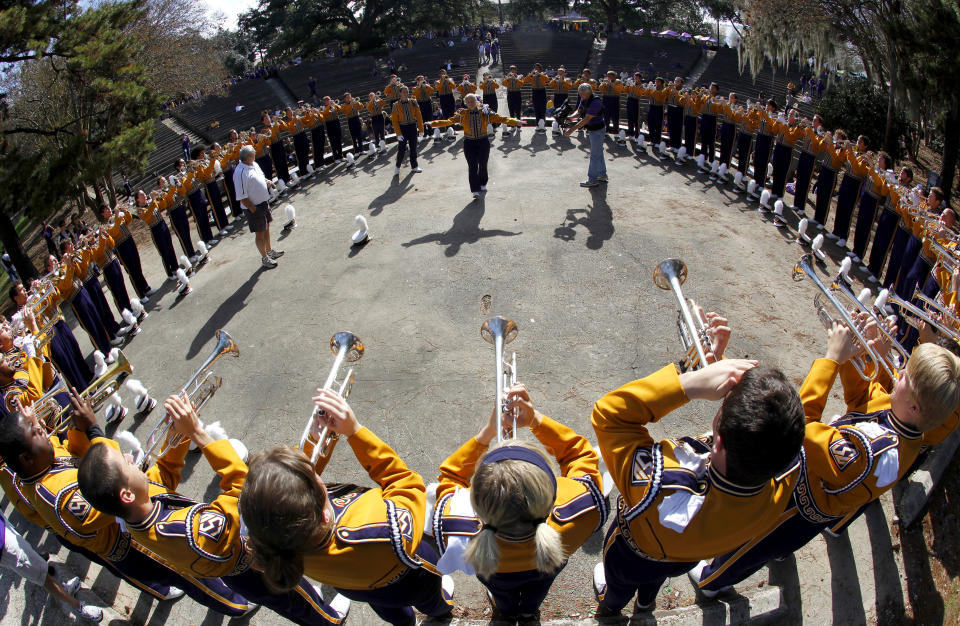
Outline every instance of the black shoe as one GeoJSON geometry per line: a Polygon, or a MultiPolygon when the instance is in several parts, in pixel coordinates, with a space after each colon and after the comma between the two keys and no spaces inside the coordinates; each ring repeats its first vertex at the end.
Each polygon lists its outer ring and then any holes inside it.
{"type": "Polygon", "coordinates": [[[616,611],[608,607],[601,601],[598,604],[594,617],[598,619],[604,618],[621,617],[621,611],[618,610],[616,611]]]}

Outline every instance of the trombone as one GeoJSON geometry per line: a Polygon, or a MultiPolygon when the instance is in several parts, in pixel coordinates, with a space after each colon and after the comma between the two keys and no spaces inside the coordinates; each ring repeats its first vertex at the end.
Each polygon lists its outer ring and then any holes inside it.
{"type": "Polygon", "coordinates": [[[514,352],[509,362],[504,360],[504,346],[514,340],[518,333],[518,328],[515,322],[502,316],[496,316],[485,321],[481,327],[481,337],[486,341],[495,346],[496,376],[496,402],[500,415],[509,414],[512,418],[512,423],[510,427],[504,427],[502,419],[498,419],[497,434],[498,442],[516,438],[516,425],[519,409],[507,409],[507,391],[517,380],[516,352],[514,352]]]}
{"type": "Polygon", "coordinates": [[[818,317],[825,328],[829,329],[834,321],[842,322],[850,329],[863,349],[863,355],[853,358],[851,362],[861,378],[868,381],[873,379],[878,373],[878,367],[873,367],[871,372],[868,368],[871,363],[876,366],[881,360],[859,328],[857,323],[843,305],[833,294],[833,290],[824,285],[812,265],[812,254],[804,254],[793,269],[793,280],[799,282],[806,275],[821,292],[815,296],[814,302],[818,317]],[[836,311],[836,315],[832,316],[827,312],[824,297],[836,311]]]}
{"type": "Polygon", "coordinates": [[[918,306],[909,301],[903,299],[886,289],[882,289],[873,305],[875,309],[883,314],[887,303],[899,306],[899,315],[909,325],[918,330],[926,323],[940,333],[944,334],[960,344],[960,331],[936,319],[934,315],[941,314],[946,319],[960,327],[960,321],[950,312],[929,298],[918,289],[914,293],[913,299],[919,300],[923,306],[918,306]]]}
{"type": "Polygon", "coordinates": [[[700,314],[700,309],[694,300],[685,297],[680,286],[686,281],[688,274],[686,265],[681,259],[669,258],[660,263],[654,270],[653,281],[660,289],[673,291],[680,305],[677,322],[678,335],[685,354],[679,364],[682,371],[697,369],[707,364],[706,353],[714,350],[709,328],[700,314]],[[691,312],[691,309],[697,311],[696,319],[691,312]]]}
{"type": "MultiPolygon", "coordinates": [[[[330,340],[330,349],[336,356],[322,389],[326,390],[331,389],[344,400],[351,392],[354,380],[352,366],[341,379],[337,379],[344,362],[351,363],[359,361],[365,352],[363,342],[355,335],[347,330],[333,334],[330,340]]],[[[311,445],[310,460],[317,474],[321,474],[331,458],[335,446],[340,436],[325,425],[315,434],[314,425],[323,413],[322,409],[315,407],[300,439],[299,448],[306,453],[307,443],[311,445]]]]}
{"type": "MultiPolygon", "coordinates": [[[[198,414],[209,400],[213,397],[222,384],[222,378],[214,374],[210,369],[213,363],[224,355],[239,357],[239,348],[232,338],[226,331],[219,329],[216,333],[217,344],[210,355],[181,389],[179,393],[191,402],[198,414]]],[[[161,420],[148,435],[146,445],[142,446],[143,456],[139,462],[140,468],[144,470],[159,460],[167,450],[177,447],[183,440],[183,436],[173,430],[173,421],[169,413],[165,413],[161,420]]]]}
{"type": "MultiPolygon", "coordinates": [[[[62,408],[55,396],[62,394],[69,393],[69,387],[61,375],[59,382],[33,403],[33,409],[38,422],[46,431],[48,435],[62,434],[72,426],[72,404],[62,408]]],[[[80,401],[89,401],[94,411],[98,410],[108,398],[118,391],[120,387],[133,371],[123,352],[119,352],[116,361],[104,373],[80,393],[80,401]]]]}

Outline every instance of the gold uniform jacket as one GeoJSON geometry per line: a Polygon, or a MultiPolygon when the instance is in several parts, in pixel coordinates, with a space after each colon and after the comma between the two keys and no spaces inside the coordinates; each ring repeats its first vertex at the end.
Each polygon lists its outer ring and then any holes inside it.
{"type": "Polygon", "coordinates": [[[674,365],[668,365],[655,373],[608,393],[595,403],[592,418],[602,455],[621,494],[618,500],[617,529],[609,538],[621,535],[634,552],[643,558],[660,561],[689,562],[726,554],[755,536],[784,511],[798,477],[799,459],[774,478],[757,487],[734,484],[709,466],[710,439],[686,437],[655,442],[644,427],[688,402],[674,365]],[[692,497],[702,498],[699,509],[685,518],[675,515],[676,504],[692,497]]]}
{"type": "Polygon", "coordinates": [[[494,123],[512,126],[519,126],[520,122],[516,119],[499,115],[491,112],[485,112],[481,107],[476,112],[465,109],[458,110],[454,116],[447,120],[438,120],[430,123],[433,127],[440,128],[453,126],[459,124],[463,129],[465,138],[484,138],[489,136],[488,126],[494,123]]]}
{"type": "Polygon", "coordinates": [[[48,525],[39,515],[33,507],[26,499],[17,483],[17,476],[9,467],[6,463],[0,461],[0,486],[7,498],[17,511],[21,513],[27,520],[42,528],[48,525]]]}
{"type": "Polygon", "coordinates": [[[51,530],[71,543],[112,561],[121,560],[131,546],[130,534],[122,531],[115,517],[101,513],[92,507],[79,490],[77,480],[77,464],[91,443],[86,434],[72,429],[67,431],[68,442],[63,446],[57,436],[51,436],[50,440],[54,448],[55,458],[51,467],[35,476],[19,478],[20,489],[23,495],[51,530]]]}
{"type": "Polygon", "coordinates": [[[366,428],[361,428],[357,433],[347,439],[357,458],[373,480],[379,484],[379,489],[347,484],[327,483],[327,490],[335,515],[334,527],[328,540],[303,556],[306,576],[337,588],[362,590],[377,589],[396,581],[410,569],[422,567],[435,572],[435,564],[422,560],[416,553],[422,539],[426,506],[425,486],[421,477],[406,466],[393,449],[366,428]]]}
{"type": "MultiPolygon", "coordinates": [[[[532,431],[539,441],[555,456],[560,466],[555,504],[546,522],[560,533],[566,558],[576,551],[595,530],[603,526],[608,515],[607,504],[602,494],[602,481],[598,469],[599,457],[587,440],[569,428],[545,416],[542,423],[532,431]]],[[[473,437],[441,464],[433,526],[433,532],[441,553],[446,551],[447,541],[452,535],[473,536],[481,530],[481,522],[475,517],[452,516],[449,502],[458,489],[468,489],[478,461],[488,448],[473,437]]],[[[536,570],[535,540],[510,541],[497,536],[500,558],[497,571],[503,573],[536,570]]]]}
{"type": "MultiPolygon", "coordinates": [[[[217,440],[202,449],[204,456],[220,477],[221,494],[210,503],[198,503],[175,492],[180,480],[185,455],[189,448],[189,441],[185,440],[181,445],[165,454],[156,465],[148,470],[149,492],[153,505],[152,513],[140,522],[127,524],[127,528],[135,541],[151,552],[160,556],[176,570],[204,578],[214,578],[239,574],[250,568],[250,556],[240,532],[241,526],[238,508],[238,498],[247,474],[247,467],[228,440],[217,440]]],[[[113,444],[110,440],[95,440],[113,444]]]]}
{"type": "Polygon", "coordinates": [[[400,100],[394,102],[390,117],[397,138],[402,136],[401,125],[416,123],[419,134],[423,134],[424,130],[423,118],[419,107],[413,100],[409,99],[406,101],[400,100]]]}

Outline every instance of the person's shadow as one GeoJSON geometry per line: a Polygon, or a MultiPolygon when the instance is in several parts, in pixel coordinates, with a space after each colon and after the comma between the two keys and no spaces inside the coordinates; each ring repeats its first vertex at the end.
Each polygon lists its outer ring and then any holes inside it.
{"type": "Polygon", "coordinates": [[[401,179],[398,175],[394,175],[391,180],[390,186],[380,195],[372,200],[367,207],[372,217],[380,214],[386,206],[395,203],[413,188],[412,181],[414,173],[410,170],[405,178],[401,179]]]}
{"type": "Polygon", "coordinates": [[[226,298],[198,331],[189,348],[185,358],[189,360],[198,354],[203,346],[215,335],[216,330],[222,328],[245,306],[247,297],[252,293],[252,289],[258,281],[265,269],[260,267],[232,294],[226,298]]]}
{"type": "Polygon", "coordinates": [[[502,230],[486,230],[479,226],[485,212],[485,199],[482,195],[479,199],[470,202],[454,217],[452,227],[448,230],[443,232],[431,233],[402,244],[403,248],[422,244],[433,243],[446,246],[445,255],[449,257],[455,256],[463,244],[475,243],[484,238],[503,236],[515,236],[522,233],[502,230]]]}
{"type": "Polygon", "coordinates": [[[555,229],[554,237],[568,242],[574,240],[577,234],[576,226],[585,226],[589,233],[586,242],[587,249],[596,250],[602,248],[604,242],[612,238],[614,231],[612,212],[606,200],[607,190],[607,184],[601,184],[590,189],[593,203],[586,209],[568,209],[562,224],[555,229]]]}

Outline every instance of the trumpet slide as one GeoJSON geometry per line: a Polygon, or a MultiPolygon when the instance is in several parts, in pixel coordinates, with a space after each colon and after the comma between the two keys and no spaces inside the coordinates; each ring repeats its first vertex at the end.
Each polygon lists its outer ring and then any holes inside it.
{"type": "MultiPolygon", "coordinates": [[[[181,389],[180,394],[190,400],[198,414],[222,385],[222,378],[214,374],[210,369],[214,362],[224,355],[239,357],[239,348],[230,335],[221,329],[216,332],[216,345],[213,351],[181,389]]],[[[145,469],[159,460],[168,449],[178,446],[183,440],[182,436],[173,430],[173,421],[169,413],[165,413],[162,419],[149,434],[142,449],[143,455],[139,462],[141,469],[145,469]]]]}
{"type": "Polygon", "coordinates": [[[496,406],[500,413],[500,419],[498,419],[497,436],[498,441],[516,438],[516,423],[519,414],[516,409],[508,410],[506,397],[507,391],[517,381],[516,353],[514,352],[509,362],[504,360],[504,346],[514,340],[518,333],[518,328],[515,322],[502,316],[496,316],[485,321],[481,327],[481,335],[483,339],[495,347],[496,399],[496,406]],[[512,417],[512,423],[509,428],[504,427],[502,417],[506,413],[512,417]]]}
{"type": "MultiPolygon", "coordinates": [[[[322,389],[332,390],[345,400],[349,396],[353,385],[353,367],[349,368],[343,378],[337,380],[344,363],[353,363],[359,361],[364,353],[364,343],[352,332],[344,331],[333,335],[330,340],[330,349],[336,356],[322,389]]],[[[310,416],[299,443],[299,449],[309,456],[315,471],[319,476],[328,463],[339,436],[327,426],[316,429],[315,425],[323,411],[316,406],[310,416]]]]}

